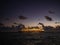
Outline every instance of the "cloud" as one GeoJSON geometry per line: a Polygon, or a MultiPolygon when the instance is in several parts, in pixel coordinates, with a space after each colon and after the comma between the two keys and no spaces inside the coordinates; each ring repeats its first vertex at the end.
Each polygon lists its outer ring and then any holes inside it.
{"type": "Polygon", "coordinates": [[[39,18],[38,20],[40,20],[39,18]]]}
{"type": "Polygon", "coordinates": [[[5,20],[11,20],[9,18],[5,18],[5,20]]]}
{"type": "Polygon", "coordinates": [[[39,22],[38,25],[42,25],[44,28],[44,24],[39,22]]]}
{"type": "Polygon", "coordinates": [[[54,10],[50,10],[48,11],[50,14],[54,14],[55,13],[54,10]]]}
{"type": "Polygon", "coordinates": [[[28,18],[24,16],[19,16],[19,19],[24,20],[28,18]]]}
{"type": "Polygon", "coordinates": [[[17,24],[15,21],[13,24],[17,24]]]}
{"type": "Polygon", "coordinates": [[[1,23],[0,22],[0,26],[3,26],[5,24],[1,23]]]}
{"type": "Polygon", "coordinates": [[[45,19],[48,21],[53,21],[53,19],[51,17],[47,16],[45,16],[45,19]]]}
{"type": "Polygon", "coordinates": [[[42,25],[44,24],[39,22],[38,25],[42,25]]]}
{"type": "Polygon", "coordinates": [[[60,24],[60,22],[55,22],[55,24],[60,24]]]}

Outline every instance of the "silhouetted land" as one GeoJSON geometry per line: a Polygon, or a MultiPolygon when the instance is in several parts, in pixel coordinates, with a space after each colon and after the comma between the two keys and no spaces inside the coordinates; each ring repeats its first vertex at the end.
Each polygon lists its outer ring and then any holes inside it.
{"type": "Polygon", "coordinates": [[[1,32],[0,35],[0,42],[1,40],[0,45],[2,44],[3,45],[60,45],[60,32],[1,32]]]}

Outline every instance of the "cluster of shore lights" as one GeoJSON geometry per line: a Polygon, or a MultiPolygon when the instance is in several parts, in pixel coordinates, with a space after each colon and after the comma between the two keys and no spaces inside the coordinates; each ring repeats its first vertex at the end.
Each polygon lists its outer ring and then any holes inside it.
{"type": "Polygon", "coordinates": [[[23,28],[22,31],[25,32],[40,32],[45,30],[42,28],[23,28]]]}

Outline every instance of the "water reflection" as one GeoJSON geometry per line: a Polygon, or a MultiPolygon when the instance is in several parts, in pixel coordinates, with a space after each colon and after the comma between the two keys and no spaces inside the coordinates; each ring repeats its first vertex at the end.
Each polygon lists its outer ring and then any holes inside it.
{"type": "MultiPolygon", "coordinates": [[[[58,37],[57,37],[57,35],[55,35],[55,33],[53,33],[52,34],[50,33],[50,36],[49,36],[49,33],[43,33],[43,32],[40,32],[40,33],[39,32],[32,32],[32,33],[31,32],[25,32],[23,35],[25,35],[24,37],[23,45],[58,45],[59,44],[59,41],[57,40],[58,37]],[[26,35],[25,34],[26,34],[26,35]],[[47,35],[48,34],[48,35],[47,35]],[[55,36],[54,36],[55,35],[55,36]]],[[[60,38],[59,38],[60,41],[60,38]]]]}
{"type": "MultiPolygon", "coordinates": [[[[4,44],[6,44],[11,45],[9,44],[14,45],[60,45],[60,35],[59,37],[60,33],[54,32],[55,33],[51,32],[21,32],[23,33],[19,32],[13,33],[14,32],[11,33],[4,33],[5,36],[2,35],[1,37],[4,37],[2,39],[4,44]]],[[[2,32],[2,34],[3,34],[3,33],[2,32]]]]}

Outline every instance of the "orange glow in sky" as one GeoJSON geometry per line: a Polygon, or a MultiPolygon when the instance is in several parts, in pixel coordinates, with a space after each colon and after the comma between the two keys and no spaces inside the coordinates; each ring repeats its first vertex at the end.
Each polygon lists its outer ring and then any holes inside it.
{"type": "Polygon", "coordinates": [[[28,28],[25,28],[21,30],[24,32],[39,32],[44,31],[43,28],[30,28],[32,29],[28,28]]]}

